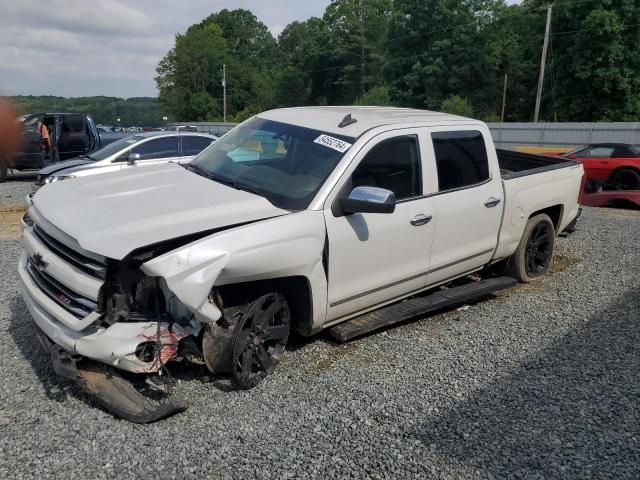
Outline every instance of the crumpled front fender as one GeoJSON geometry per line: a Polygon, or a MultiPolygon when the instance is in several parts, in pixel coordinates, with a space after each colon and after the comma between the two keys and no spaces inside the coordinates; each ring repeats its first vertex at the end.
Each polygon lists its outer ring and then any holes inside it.
{"type": "Polygon", "coordinates": [[[314,321],[320,321],[324,316],[326,305],[326,281],[322,267],[322,255],[326,233],[322,211],[303,211],[241,226],[213,234],[148,261],[140,267],[148,276],[163,277],[169,290],[195,315],[197,320],[204,323],[210,323],[220,318],[222,314],[219,308],[210,298],[212,288],[217,285],[290,276],[304,276],[310,280],[314,299],[314,321]]]}
{"type": "Polygon", "coordinates": [[[147,275],[164,277],[168,287],[186,307],[190,309],[198,318],[211,321],[217,320],[221,316],[221,312],[216,305],[209,301],[209,296],[212,286],[224,267],[229,258],[229,254],[216,248],[212,248],[205,244],[196,243],[171,253],[151,260],[142,265],[142,269],[147,275]]]}

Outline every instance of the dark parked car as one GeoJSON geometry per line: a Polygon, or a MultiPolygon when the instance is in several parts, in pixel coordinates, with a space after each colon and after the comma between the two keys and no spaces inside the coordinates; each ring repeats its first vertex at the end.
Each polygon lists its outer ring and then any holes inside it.
{"type": "Polygon", "coordinates": [[[123,133],[119,134],[114,132],[103,133],[99,132],[93,119],[90,115],[83,113],[41,113],[22,116],[23,136],[21,149],[9,158],[8,164],[0,164],[0,182],[6,177],[7,168],[19,170],[36,170],[55,163],[90,153],[129,134],[123,133]],[[42,131],[43,124],[49,135],[49,148],[44,147],[42,131]]]}

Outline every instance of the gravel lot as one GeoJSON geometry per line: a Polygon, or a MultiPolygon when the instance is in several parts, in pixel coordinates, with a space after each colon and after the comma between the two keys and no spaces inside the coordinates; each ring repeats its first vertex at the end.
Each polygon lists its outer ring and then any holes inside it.
{"type": "MultiPolygon", "coordinates": [[[[192,403],[186,412],[152,425],[142,426],[115,419],[95,406],[71,383],[54,377],[49,362],[34,339],[34,328],[19,293],[16,268],[20,248],[17,239],[0,240],[0,366],[3,373],[0,383],[0,478],[203,478],[377,478],[400,477],[475,478],[640,478],[640,463],[640,211],[587,209],[575,235],[559,240],[553,274],[538,284],[516,287],[492,299],[417,321],[339,347],[323,335],[290,349],[274,374],[252,391],[229,391],[225,382],[204,383],[188,372],[180,372],[176,391],[192,403]]],[[[9,182],[0,186],[2,207],[28,193],[31,182],[9,182]]]]}

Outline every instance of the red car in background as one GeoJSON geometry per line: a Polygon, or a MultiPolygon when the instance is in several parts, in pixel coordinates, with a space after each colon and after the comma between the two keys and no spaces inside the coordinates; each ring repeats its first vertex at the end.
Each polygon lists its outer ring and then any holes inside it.
{"type": "Polygon", "coordinates": [[[640,145],[635,145],[620,143],[601,143],[592,144],[558,156],[569,158],[580,161],[584,167],[588,189],[603,185],[616,189],[631,190],[640,190],[640,145]]]}

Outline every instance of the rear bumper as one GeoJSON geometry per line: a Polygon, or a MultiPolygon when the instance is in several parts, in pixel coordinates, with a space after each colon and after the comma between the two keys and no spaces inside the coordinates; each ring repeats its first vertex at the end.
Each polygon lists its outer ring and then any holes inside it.
{"type": "Polygon", "coordinates": [[[573,233],[576,229],[578,221],[581,216],[582,212],[582,208],[580,207],[579,207],[576,215],[572,221],[566,226],[562,233],[573,233]]]}
{"type": "Polygon", "coordinates": [[[180,338],[174,333],[170,332],[168,323],[158,322],[119,322],[107,327],[100,326],[93,323],[80,330],[76,330],[64,324],[56,317],[64,318],[65,323],[69,321],[67,313],[41,290],[31,277],[27,270],[27,254],[23,251],[19,266],[20,286],[24,300],[34,322],[46,337],[68,353],[82,356],[126,371],[138,373],[149,373],[158,371],[167,361],[175,356],[180,338]],[[141,343],[158,342],[159,338],[162,346],[160,352],[152,362],[145,362],[136,357],[136,349],[141,343]]]}

